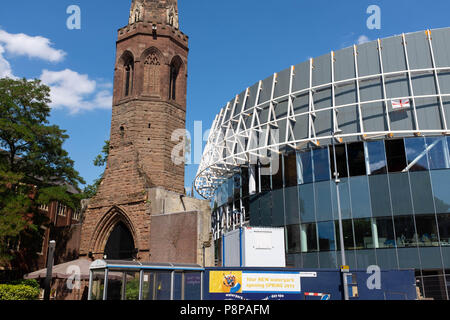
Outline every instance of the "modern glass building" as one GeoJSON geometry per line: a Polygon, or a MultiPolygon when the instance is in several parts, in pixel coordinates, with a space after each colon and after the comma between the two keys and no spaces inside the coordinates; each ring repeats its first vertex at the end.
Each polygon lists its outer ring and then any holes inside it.
{"type": "Polygon", "coordinates": [[[286,69],[248,88],[228,103],[215,118],[195,182],[196,190],[212,203],[212,228],[218,252],[223,233],[243,225],[285,228],[287,262],[289,266],[299,268],[338,268],[341,264],[339,241],[338,208],[341,212],[347,264],[353,269],[364,269],[371,265],[377,265],[384,269],[414,268],[422,296],[449,300],[450,291],[450,111],[450,28],[398,35],[333,52],[286,69]]]}

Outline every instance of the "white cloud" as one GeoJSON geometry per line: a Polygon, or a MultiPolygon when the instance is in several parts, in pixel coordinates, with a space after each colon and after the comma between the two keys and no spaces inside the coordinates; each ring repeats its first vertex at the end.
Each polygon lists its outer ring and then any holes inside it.
{"type": "Polygon", "coordinates": [[[0,44],[0,78],[11,77],[9,78],[14,78],[11,67],[10,63],[3,57],[3,53],[5,52],[3,47],[0,44]]]}
{"type": "Polygon", "coordinates": [[[30,36],[22,33],[16,34],[11,34],[3,30],[0,30],[0,43],[9,54],[20,56],[27,56],[30,58],[37,58],[51,62],[58,62],[62,61],[66,54],[65,51],[54,49],[49,39],[41,36],[30,36]]]}
{"type": "Polygon", "coordinates": [[[365,43],[370,41],[370,40],[366,35],[362,35],[358,38],[357,43],[359,45],[365,43]]]}
{"type": "Polygon", "coordinates": [[[89,75],[83,75],[69,69],[66,69],[61,71],[55,71],[43,70],[42,74],[40,78],[45,84],[49,86],[51,90],[50,95],[52,102],[50,107],[57,108],[67,108],[71,114],[79,113],[80,111],[84,111],[96,109],[110,109],[112,106],[112,95],[110,91],[106,90],[97,90],[98,87],[104,87],[105,84],[99,84],[94,80],[89,79],[89,75]]]}

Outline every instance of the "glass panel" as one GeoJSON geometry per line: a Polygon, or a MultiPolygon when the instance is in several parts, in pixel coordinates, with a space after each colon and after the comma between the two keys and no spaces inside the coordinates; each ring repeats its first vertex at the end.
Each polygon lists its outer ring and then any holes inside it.
{"type": "Polygon", "coordinates": [[[419,246],[439,246],[438,239],[438,235],[435,217],[434,213],[433,215],[415,216],[416,225],[418,238],[418,242],[419,246]]]}
{"type": "MultiPolygon", "coordinates": [[[[339,178],[343,178],[348,177],[347,162],[347,158],[345,144],[340,144],[342,145],[335,145],[335,148],[337,156],[336,160],[339,177],[339,178]]],[[[333,146],[330,146],[330,166],[333,179],[334,179],[335,168],[334,165],[334,155],[333,146]]]]}
{"type": "Polygon", "coordinates": [[[394,217],[395,233],[396,233],[397,241],[396,240],[397,247],[415,247],[417,244],[417,236],[415,230],[413,216],[404,216],[400,217],[394,217]]]}
{"type": "Polygon", "coordinates": [[[155,300],[156,294],[156,290],[155,283],[156,273],[154,272],[144,272],[143,279],[143,290],[142,292],[143,296],[143,300],[155,300]]]}
{"type": "Polygon", "coordinates": [[[301,251],[302,253],[311,252],[315,252],[318,250],[317,243],[317,236],[316,225],[317,224],[314,223],[310,224],[304,224],[300,225],[300,239],[301,251]]]}
{"type": "Polygon", "coordinates": [[[260,202],[260,207],[261,217],[260,226],[272,227],[272,192],[267,192],[265,193],[261,193],[260,202]]]}
{"type": "Polygon", "coordinates": [[[284,197],[283,193],[284,189],[280,189],[272,192],[272,200],[273,204],[272,211],[272,226],[277,227],[281,227],[285,225],[284,208],[284,197]]]}
{"type": "Polygon", "coordinates": [[[387,165],[385,151],[384,141],[376,141],[372,142],[366,142],[368,156],[369,160],[369,171],[371,175],[383,174],[387,173],[387,165]]]}
{"type": "Polygon", "coordinates": [[[385,140],[386,158],[387,156],[388,170],[390,172],[399,172],[403,171],[406,167],[406,159],[404,143],[403,139],[396,140],[385,140]]]}
{"type": "Polygon", "coordinates": [[[337,261],[336,252],[334,251],[330,251],[328,252],[319,252],[319,264],[321,269],[336,269],[337,267],[337,261]]]}
{"type": "Polygon", "coordinates": [[[244,167],[242,167],[241,170],[242,188],[241,197],[247,197],[249,194],[249,172],[248,168],[244,167]]]}
{"type": "Polygon", "coordinates": [[[140,276],[139,272],[127,272],[126,275],[126,283],[125,300],[138,300],[139,298],[139,290],[140,276]]]}
{"type": "Polygon", "coordinates": [[[449,152],[446,139],[443,137],[426,137],[426,144],[428,149],[429,149],[428,153],[428,157],[429,167],[431,170],[442,169],[450,168],[449,157],[449,152]]]}
{"type": "Polygon", "coordinates": [[[298,192],[297,187],[292,187],[290,188],[286,188],[285,191],[285,208],[286,224],[296,224],[300,223],[300,219],[298,205],[298,192]]]}
{"type": "Polygon", "coordinates": [[[357,265],[358,270],[365,270],[370,266],[377,265],[376,256],[376,250],[356,250],[355,253],[357,265]]]}
{"type": "Polygon", "coordinates": [[[173,299],[177,301],[182,300],[184,300],[184,291],[183,284],[184,286],[183,274],[180,272],[175,272],[174,274],[173,295],[173,299]]]}
{"type": "Polygon", "coordinates": [[[282,155],[280,155],[278,165],[274,166],[272,166],[272,188],[273,190],[277,190],[283,188],[283,179],[282,160],[282,155]]]}
{"type": "Polygon", "coordinates": [[[271,189],[271,175],[266,173],[270,172],[270,164],[268,165],[261,165],[259,169],[260,174],[261,186],[261,192],[268,191],[272,190],[271,189]]]}
{"type": "MultiPolygon", "coordinates": [[[[349,186],[349,179],[344,177],[338,185],[340,197],[340,203],[341,213],[342,219],[349,219],[352,217],[351,212],[351,206],[349,186]]],[[[335,218],[337,219],[339,215],[338,210],[336,185],[332,181],[331,189],[333,205],[333,213],[335,218]]]]}
{"type": "MultiPolygon", "coordinates": [[[[353,250],[355,247],[353,233],[353,225],[352,220],[343,220],[342,223],[343,227],[344,243],[344,248],[347,250],[353,250]]],[[[337,247],[339,251],[340,249],[340,239],[339,224],[339,220],[335,221],[335,230],[337,241],[337,247]]]]}
{"type": "Polygon", "coordinates": [[[352,222],[354,223],[355,245],[355,249],[365,249],[374,248],[374,238],[373,240],[372,232],[371,219],[356,219],[352,222]]]}
{"type": "Polygon", "coordinates": [[[103,270],[101,271],[94,271],[93,274],[93,278],[91,296],[91,300],[103,300],[104,281],[105,273],[103,270]]]}
{"type": "Polygon", "coordinates": [[[107,300],[121,300],[122,298],[122,291],[123,281],[125,277],[126,273],[122,272],[109,270],[108,273],[108,279],[107,296],[107,300]]]}
{"type": "Polygon", "coordinates": [[[424,138],[420,137],[421,138],[411,138],[405,139],[405,143],[407,163],[410,168],[409,171],[421,171],[429,169],[426,153],[426,149],[425,142],[424,138]]]}
{"type": "Polygon", "coordinates": [[[201,298],[201,272],[185,272],[184,275],[184,300],[200,300],[201,298]]]}
{"type": "Polygon", "coordinates": [[[227,195],[228,199],[227,201],[228,203],[232,203],[233,201],[233,186],[234,182],[233,177],[232,177],[227,180],[227,195]]]}
{"type": "Polygon", "coordinates": [[[398,265],[396,249],[385,249],[381,250],[376,250],[377,263],[380,268],[383,269],[389,270],[390,269],[398,269],[398,265]]]}
{"type": "Polygon", "coordinates": [[[389,185],[387,175],[376,175],[372,176],[369,176],[369,185],[371,201],[372,213],[373,217],[382,217],[391,216],[392,214],[389,189],[389,185]]]}
{"type": "Polygon", "coordinates": [[[433,193],[435,206],[436,210],[436,213],[443,213],[450,212],[450,191],[449,193],[450,185],[450,170],[440,170],[438,171],[430,171],[431,176],[433,193]]]}
{"type": "Polygon", "coordinates": [[[328,221],[333,220],[333,216],[331,198],[330,181],[325,181],[314,184],[315,190],[315,195],[316,213],[316,217],[317,221],[328,221]]]}
{"type": "Polygon", "coordinates": [[[330,180],[330,172],[329,157],[328,148],[323,148],[321,149],[317,149],[313,150],[314,172],[314,176],[315,182],[324,181],[330,180]]]}
{"type": "Polygon", "coordinates": [[[321,251],[332,251],[336,250],[334,228],[334,224],[331,220],[330,222],[322,222],[317,224],[318,229],[319,249],[321,251]]]}
{"type": "Polygon", "coordinates": [[[260,195],[258,194],[256,195],[250,196],[250,224],[254,226],[256,226],[260,225],[261,216],[260,207],[260,195]]]}
{"type": "Polygon", "coordinates": [[[439,214],[437,215],[438,221],[440,238],[442,247],[443,246],[448,247],[450,248],[450,214],[439,214]]]}
{"type": "Polygon", "coordinates": [[[309,222],[315,222],[316,220],[315,214],[314,193],[314,188],[313,184],[308,184],[304,185],[299,185],[299,196],[300,216],[300,220],[302,223],[309,222]]]}
{"type": "Polygon", "coordinates": [[[233,196],[235,200],[240,198],[241,196],[241,178],[239,174],[235,174],[233,177],[233,196]]]}
{"type": "Polygon", "coordinates": [[[363,218],[372,216],[370,202],[370,198],[368,184],[368,176],[360,176],[362,177],[357,177],[349,179],[350,183],[351,198],[352,206],[352,218],[363,218]]]}
{"type": "Polygon", "coordinates": [[[413,212],[411,198],[411,194],[409,184],[409,180],[408,173],[395,173],[393,174],[389,174],[390,187],[392,204],[393,214],[395,215],[410,214],[413,212]]]}
{"type": "Polygon", "coordinates": [[[352,177],[357,176],[366,175],[366,168],[364,148],[364,142],[359,142],[357,143],[352,143],[347,145],[348,164],[349,170],[349,175],[352,177]]]}
{"type": "Polygon", "coordinates": [[[286,188],[293,187],[297,185],[297,166],[296,153],[292,153],[284,157],[284,166],[285,186],[286,188]]]}
{"type": "Polygon", "coordinates": [[[430,178],[430,171],[419,171],[417,172],[410,172],[410,182],[413,201],[414,211],[415,214],[427,214],[434,213],[435,211],[430,178]]]}
{"type": "Polygon", "coordinates": [[[297,164],[298,180],[298,184],[306,184],[311,183],[313,182],[312,163],[312,155],[310,151],[306,151],[308,152],[297,153],[297,164]]]}
{"type": "Polygon", "coordinates": [[[395,248],[396,244],[395,245],[394,227],[392,218],[372,218],[371,221],[371,225],[375,248],[395,248]]]}
{"type": "Polygon", "coordinates": [[[285,231],[286,229],[287,245],[287,252],[288,254],[297,253],[301,252],[300,241],[300,225],[287,225],[285,231]]]}
{"type": "Polygon", "coordinates": [[[155,277],[155,293],[154,300],[170,300],[171,284],[171,272],[163,271],[157,271],[155,277]]]}

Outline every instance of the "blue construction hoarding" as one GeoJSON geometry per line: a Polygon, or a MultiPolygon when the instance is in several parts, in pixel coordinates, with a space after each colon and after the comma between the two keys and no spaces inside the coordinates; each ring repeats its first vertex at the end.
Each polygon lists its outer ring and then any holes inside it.
{"type": "Polygon", "coordinates": [[[206,268],[204,273],[203,290],[205,300],[343,300],[344,296],[342,282],[342,276],[346,274],[350,300],[413,300],[417,299],[414,270],[367,270],[350,271],[344,274],[337,270],[282,269],[238,268],[206,268]]]}

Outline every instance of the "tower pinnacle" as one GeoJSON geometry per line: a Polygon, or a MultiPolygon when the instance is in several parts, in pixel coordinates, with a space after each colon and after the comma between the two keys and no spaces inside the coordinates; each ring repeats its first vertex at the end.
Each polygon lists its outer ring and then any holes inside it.
{"type": "Polygon", "coordinates": [[[148,22],[156,24],[162,24],[171,26],[179,30],[179,22],[177,0],[133,0],[130,11],[129,23],[130,25],[139,22],[148,22]]]}

